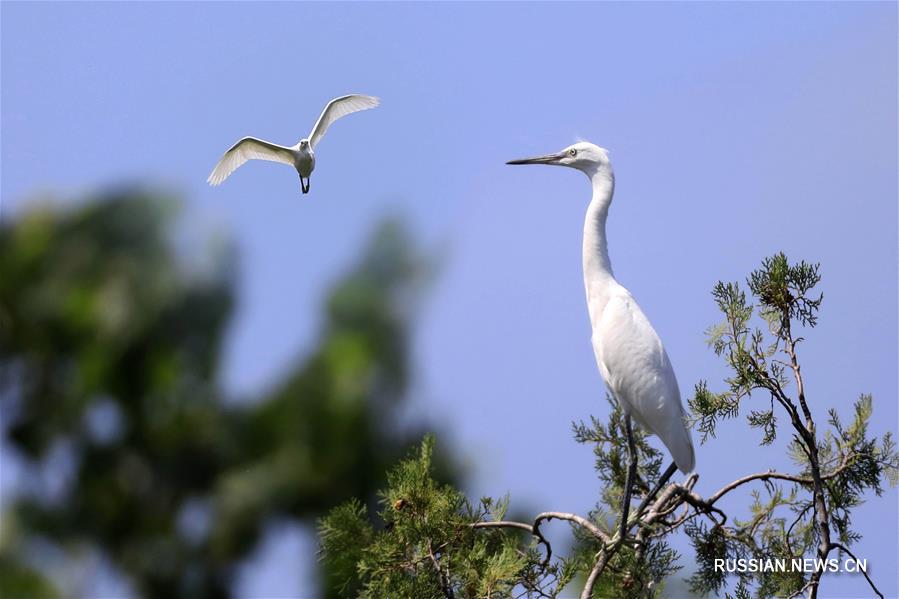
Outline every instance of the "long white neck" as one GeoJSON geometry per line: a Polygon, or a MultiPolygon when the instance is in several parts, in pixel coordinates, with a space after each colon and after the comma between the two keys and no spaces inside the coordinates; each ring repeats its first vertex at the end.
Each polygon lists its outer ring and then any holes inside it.
{"type": "Polygon", "coordinates": [[[617,284],[612,270],[608,252],[606,233],[606,222],[614,190],[614,175],[610,170],[588,174],[592,183],[593,195],[587,210],[584,227],[583,248],[583,266],[586,295],[591,321],[596,322],[600,316],[608,301],[610,292],[617,284]]]}

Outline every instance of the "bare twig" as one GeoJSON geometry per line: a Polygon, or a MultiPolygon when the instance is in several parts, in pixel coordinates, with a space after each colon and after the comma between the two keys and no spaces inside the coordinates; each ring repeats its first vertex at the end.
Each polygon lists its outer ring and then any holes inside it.
{"type": "Polygon", "coordinates": [[[471,524],[472,528],[516,528],[528,532],[537,538],[538,542],[545,546],[546,551],[546,555],[542,563],[543,568],[547,567],[552,557],[552,549],[550,544],[546,538],[541,533],[537,524],[530,525],[525,523],[510,521],[488,521],[486,522],[479,522],[471,524]]]}
{"type": "Polygon", "coordinates": [[[596,581],[604,565],[601,560],[598,560],[589,574],[582,592],[579,599],[591,599],[596,581]]]}
{"type": "Polygon", "coordinates": [[[434,552],[430,541],[428,541],[428,551],[430,559],[436,571],[440,585],[446,599],[454,599],[454,592],[448,579],[448,575],[445,577],[437,558],[434,552]]]}
{"type": "Polygon", "coordinates": [[[555,519],[568,521],[577,524],[588,531],[604,544],[609,544],[611,540],[608,535],[587,519],[576,514],[564,512],[549,511],[540,513],[536,516],[533,524],[513,521],[490,521],[478,522],[471,524],[471,528],[513,528],[523,530],[533,535],[546,548],[546,555],[542,563],[542,568],[548,566],[552,556],[552,549],[549,542],[540,531],[540,527],[543,522],[555,519]]]}
{"type": "Polygon", "coordinates": [[[572,513],[556,512],[543,512],[535,518],[534,526],[538,528],[544,520],[558,519],[573,522],[586,529],[598,539],[607,544],[611,541],[610,537],[590,521],[578,515],[572,513]]]}
{"type": "Polygon", "coordinates": [[[695,492],[685,490],[681,491],[683,499],[689,504],[700,511],[710,515],[714,513],[721,517],[721,521],[716,521],[719,526],[723,526],[727,520],[727,514],[715,506],[710,502],[705,500],[695,492]]]}
{"type": "MultiPolygon", "coordinates": [[[[885,597],[879,590],[869,576],[865,567],[862,571],[868,583],[874,592],[882,599],[885,597]]],[[[847,548],[843,545],[839,543],[834,543],[830,545],[832,549],[836,549],[842,551],[847,554],[858,563],[858,558],[847,548]]]]}
{"type": "MultiPolygon", "coordinates": [[[[706,501],[710,504],[714,504],[723,496],[736,488],[754,480],[783,480],[805,485],[814,485],[815,482],[813,478],[803,477],[772,471],[768,471],[745,476],[736,480],[723,487],[712,495],[706,501]]],[[[822,481],[828,480],[837,476],[843,472],[854,460],[858,454],[847,454],[842,464],[835,470],[825,475],[820,476],[822,481]]]]}
{"type": "MultiPolygon", "coordinates": [[[[820,560],[825,560],[833,547],[831,541],[828,508],[824,495],[824,487],[819,462],[815,428],[815,424],[805,398],[804,385],[792,335],[789,314],[783,318],[782,324],[783,336],[785,343],[784,351],[789,355],[791,366],[797,386],[798,399],[806,421],[804,426],[794,421],[794,427],[805,442],[813,481],[813,493],[814,515],[820,539],[817,553],[820,560]]],[[[809,599],[815,599],[823,571],[815,569],[810,578],[809,599]]]]}
{"type": "Polygon", "coordinates": [[[802,588],[791,596],[791,597],[795,597],[802,596],[805,592],[806,590],[810,589],[812,584],[811,582],[807,582],[802,588]]]}
{"type": "MultiPolygon", "coordinates": [[[[683,503],[683,499],[670,507],[665,508],[674,495],[684,495],[692,492],[692,487],[698,478],[696,474],[691,475],[684,486],[673,484],[666,488],[651,506],[645,520],[641,520],[643,512],[648,504],[659,492],[676,469],[673,463],[666,471],[642,502],[633,518],[628,520],[623,533],[619,532],[597,555],[597,560],[588,577],[580,599],[589,599],[592,595],[596,582],[603,572],[611,559],[627,539],[627,531],[638,522],[649,526],[664,514],[669,513],[683,503]]],[[[645,528],[641,528],[636,537],[638,555],[642,555],[645,545],[645,528]]],[[[686,512],[681,521],[686,520],[686,512]]],[[[713,511],[720,511],[712,507],[713,511]]]]}
{"type": "MultiPolygon", "coordinates": [[[[613,553],[613,550],[602,550],[585,583],[584,588],[579,599],[591,599],[593,594],[593,590],[597,581],[607,564],[613,553]]],[[[616,541],[615,549],[620,546],[621,540],[616,541]]]]}
{"type": "Polygon", "coordinates": [[[813,504],[809,504],[800,511],[795,519],[787,530],[785,534],[785,543],[792,557],[794,553],[790,540],[791,534],[793,529],[801,520],[808,511],[810,509],[813,507],[813,504]]]}

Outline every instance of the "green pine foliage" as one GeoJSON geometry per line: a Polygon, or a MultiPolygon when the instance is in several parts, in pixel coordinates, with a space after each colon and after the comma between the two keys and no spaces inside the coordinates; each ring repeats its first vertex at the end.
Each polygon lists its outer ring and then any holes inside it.
{"type": "Polygon", "coordinates": [[[365,598],[396,597],[437,598],[442,597],[479,598],[510,597],[517,590],[530,596],[555,597],[571,578],[572,571],[563,564],[547,564],[536,538],[503,528],[477,529],[476,522],[503,520],[508,506],[507,500],[482,499],[473,506],[458,489],[435,480],[432,464],[434,438],[428,435],[417,453],[390,470],[387,488],[382,491],[377,509],[377,530],[370,522],[366,506],[353,500],[338,507],[320,521],[321,555],[340,580],[340,590],[344,595],[365,598]],[[549,580],[555,582],[554,589],[544,588],[549,580]]]}
{"type": "Polygon", "coordinates": [[[692,543],[696,569],[687,582],[695,596],[720,595],[737,598],[791,596],[802,593],[816,598],[822,574],[764,571],[730,574],[715,569],[715,560],[826,558],[833,552],[850,555],[850,546],[862,536],[852,525],[852,513],[870,493],[881,495],[884,484],[897,485],[899,458],[891,433],[877,439],[868,433],[874,405],[870,394],[859,397],[848,425],[830,409],[827,430],[819,431],[804,386],[797,349],[803,339],[794,333],[796,327],[815,327],[823,298],[813,290],[820,280],[819,265],[791,264],[783,253],[764,260],[746,281],[752,300],[738,283],[717,283],[712,294],[725,319],[709,330],[709,345],[730,367],[723,391],[713,392],[706,381],[700,381],[690,402],[693,423],[704,443],[714,441],[719,421],[738,417],[743,409],[750,427],[758,430],[760,444],[772,444],[786,429],[794,472],[746,473],[705,499],[694,491],[698,473],[677,484],[660,480],[665,455],[651,446],[641,429],[634,430],[638,465],[631,506],[621,538],[621,509],[628,463],[624,415],[611,396],[609,418],[573,424],[575,441],[593,446],[596,474],[603,487],[595,508],[586,516],[546,511],[529,523],[504,520],[508,501],[485,498],[473,505],[457,488],[436,482],[430,467],[433,437],[426,438],[420,452],[392,469],[378,507],[371,511],[357,501],[346,503],[320,521],[321,553],[345,596],[450,598],[579,596],[596,598],[665,596],[666,581],[681,568],[680,556],[666,543],[670,535],[683,532],[692,543]],[[551,548],[539,528],[555,518],[570,522],[573,541],[564,556],[551,548]],[[745,484],[752,492],[745,516],[728,515],[716,503],[745,484]]]}
{"type": "MultiPolygon", "coordinates": [[[[868,436],[868,425],[873,412],[872,397],[863,393],[855,403],[851,424],[844,427],[836,410],[828,410],[830,430],[818,431],[812,406],[824,411],[806,396],[797,347],[804,339],[795,333],[797,327],[814,328],[824,296],[813,291],[821,279],[819,265],[802,262],[791,264],[782,252],[766,259],[747,279],[747,286],[757,305],[752,304],[738,283],[717,283],[712,294],[725,320],[708,331],[709,344],[718,356],[723,356],[731,371],[724,391],[712,392],[704,380],[698,383],[690,403],[693,421],[704,442],[714,437],[719,420],[736,418],[746,403],[748,425],[761,431],[760,444],[771,444],[786,423],[791,437],[789,452],[797,472],[758,477],[765,485],[754,492],[748,520],[733,519],[733,525],[692,523],[684,529],[691,539],[700,565],[691,579],[692,590],[700,594],[724,589],[725,578],[712,567],[714,558],[790,559],[808,557],[826,558],[832,551],[844,551],[862,535],[851,527],[851,511],[863,503],[866,492],[882,495],[884,481],[896,486],[899,469],[899,455],[890,432],[879,439],[868,436]]],[[[740,576],[737,596],[753,590],[758,597],[791,596],[805,590],[816,596],[821,575],[789,571],[740,576]]]]}
{"type": "MultiPolygon", "coordinates": [[[[605,550],[605,543],[580,525],[572,524],[574,542],[569,556],[554,554],[545,539],[532,531],[521,531],[530,525],[505,521],[509,499],[483,498],[473,505],[458,489],[435,480],[430,462],[435,438],[426,436],[419,453],[400,463],[388,475],[388,487],[381,492],[378,506],[373,513],[355,499],[336,508],[319,523],[321,557],[335,577],[335,583],[344,597],[389,597],[477,598],[482,597],[550,597],[571,596],[570,586],[577,577],[585,578],[594,564],[596,554],[605,550]],[[483,526],[502,523],[521,526],[483,526]]],[[[653,538],[649,533],[663,532],[663,525],[645,527],[639,544],[621,546],[594,587],[594,597],[618,596],[624,588],[628,597],[659,597],[663,594],[665,578],[680,569],[677,553],[660,537],[653,538]]],[[[615,534],[625,480],[626,450],[623,438],[624,416],[610,397],[611,415],[608,425],[593,418],[590,425],[578,423],[573,426],[578,442],[593,444],[598,474],[605,484],[603,496],[586,520],[611,539],[615,534]]],[[[634,431],[639,454],[638,496],[643,496],[658,481],[662,454],[648,444],[645,433],[634,431]]]]}
{"type": "MultiPolygon", "coordinates": [[[[617,532],[625,484],[628,462],[624,412],[613,398],[607,394],[606,400],[609,405],[609,422],[603,423],[593,416],[589,426],[583,422],[574,423],[572,428],[576,442],[584,444],[592,444],[595,458],[595,471],[603,486],[600,499],[589,515],[591,520],[605,532],[608,538],[614,538],[617,532]]],[[[681,569],[678,553],[669,547],[663,537],[653,536],[662,530],[661,524],[642,528],[640,542],[635,544],[623,544],[612,556],[594,588],[594,597],[611,597],[623,595],[630,597],[658,597],[663,595],[665,579],[681,569]]],[[[649,445],[647,434],[637,426],[633,431],[638,455],[637,477],[634,487],[637,499],[644,497],[658,481],[664,457],[662,452],[649,445]]],[[[585,577],[595,563],[595,555],[606,549],[608,543],[575,527],[575,558],[585,577]]]]}

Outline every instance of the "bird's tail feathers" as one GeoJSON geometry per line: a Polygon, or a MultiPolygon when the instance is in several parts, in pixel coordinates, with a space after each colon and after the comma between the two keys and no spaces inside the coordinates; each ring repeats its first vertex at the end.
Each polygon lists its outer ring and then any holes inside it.
{"type": "Polygon", "coordinates": [[[626,405],[622,404],[625,410],[641,428],[654,434],[663,442],[677,465],[678,469],[685,474],[691,473],[695,466],[695,455],[690,432],[685,420],[673,421],[665,430],[659,430],[655,427],[651,426],[642,418],[636,410],[629,410],[626,405]]]}
{"type": "Polygon", "coordinates": [[[668,431],[668,435],[662,439],[672,456],[678,468],[682,473],[687,474],[691,472],[695,467],[695,454],[690,433],[685,423],[680,425],[672,431],[668,431]]]}

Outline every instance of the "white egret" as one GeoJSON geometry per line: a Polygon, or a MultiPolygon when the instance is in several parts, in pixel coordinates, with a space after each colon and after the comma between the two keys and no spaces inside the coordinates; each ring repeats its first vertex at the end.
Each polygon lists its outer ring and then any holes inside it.
{"type": "Polygon", "coordinates": [[[674,472],[675,466],[686,474],[695,467],[694,451],[674,371],[660,338],[629,291],[616,281],[611,267],[606,240],[606,222],[614,190],[614,174],[606,150],[588,142],[580,142],[553,154],[508,162],[508,164],[540,164],[565,166],[581,170],[591,181],[593,193],[586,215],[583,244],[583,266],[587,303],[593,332],[592,341],[598,368],[608,388],[626,414],[625,420],[629,452],[629,464],[622,515],[621,538],[629,512],[629,496],[636,470],[636,457],[631,428],[631,416],[646,430],[657,435],[668,449],[674,460],[660,481],[666,481],[674,472]]]}
{"type": "Polygon", "coordinates": [[[365,95],[352,94],[333,99],[325,107],[308,137],[301,140],[295,145],[291,147],[282,146],[252,137],[245,137],[233,145],[223,156],[214,168],[207,180],[210,185],[215,186],[221,183],[238,168],[250,159],[258,159],[282,163],[294,166],[300,177],[302,193],[308,193],[310,187],[309,178],[315,166],[314,148],[321,139],[330,125],[338,119],[351,113],[379,106],[379,98],[365,95]]]}

